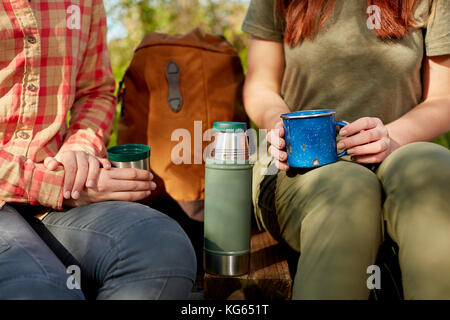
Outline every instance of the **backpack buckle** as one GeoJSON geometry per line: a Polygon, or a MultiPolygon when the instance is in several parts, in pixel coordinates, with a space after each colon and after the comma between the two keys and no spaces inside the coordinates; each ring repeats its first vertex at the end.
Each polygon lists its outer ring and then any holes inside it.
{"type": "Polygon", "coordinates": [[[168,104],[172,111],[176,113],[180,111],[182,107],[183,102],[182,95],[180,91],[180,70],[178,66],[174,61],[170,61],[166,68],[166,77],[168,84],[169,89],[168,98],[168,104]]]}

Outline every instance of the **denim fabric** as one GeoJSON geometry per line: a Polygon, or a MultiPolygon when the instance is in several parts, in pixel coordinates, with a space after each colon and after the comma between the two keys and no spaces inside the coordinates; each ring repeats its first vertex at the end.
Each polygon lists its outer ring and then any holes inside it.
{"type": "Polygon", "coordinates": [[[10,206],[5,206],[0,212],[0,299],[179,299],[187,299],[195,280],[196,272],[196,260],[194,251],[188,237],[180,226],[174,220],[163,214],[146,206],[137,203],[112,201],[93,204],[60,212],[52,212],[41,221],[18,212],[10,206]],[[66,271],[67,266],[76,265],[81,269],[81,290],[67,288],[67,283],[70,276],[66,271]]]}

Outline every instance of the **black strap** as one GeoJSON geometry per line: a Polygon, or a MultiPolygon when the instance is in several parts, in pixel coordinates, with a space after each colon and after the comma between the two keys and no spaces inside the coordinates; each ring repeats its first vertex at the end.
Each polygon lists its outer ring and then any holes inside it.
{"type": "Polygon", "coordinates": [[[123,116],[124,110],[124,101],[125,89],[124,87],[125,75],[120,82],[119,82],[117,94],[117,101],[121,106],[121,116],[123,116]]]}
{"type": "Polygon", "coordinates": [[[168,98],[168,104],[172,111],[176,112],[176,113],[180,111],[182,107],[183,101],[179,85],[180,83],[180,70],[177,64],[173,61],[170,61],[166,68],[166,76],[168,84],[169,89],[168,98]]]}

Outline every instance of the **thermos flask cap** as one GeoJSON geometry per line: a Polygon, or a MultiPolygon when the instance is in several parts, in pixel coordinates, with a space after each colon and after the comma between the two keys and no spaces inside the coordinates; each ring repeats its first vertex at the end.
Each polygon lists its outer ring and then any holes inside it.
{"type": "Polygon", "coordinates": [[[108,160],[116,162],[131,162],[135,161],[144,160],[150,157],[151,149],[148,145],[134,144],[127,144],[125,145],[120,145],[112,147],[107,150],[108,156],[108,160]]]}
{"type": "Polygon", "coordinates": [[[214,132],[227,133],[244,132],[247,130],[247,126],[245,122],[215,122],[213,126],[213,130],[214,132]]]}
{"type": "Polygon", "coordinates": [[[249,145],[246,133],[247,126],[245,122],[214,122],[213,129],[215,137],[215,143],[211,154],[211,158],[219,162],[226,161],[230,163],[242,161],[244,162],[249,160],[249,145]]]}

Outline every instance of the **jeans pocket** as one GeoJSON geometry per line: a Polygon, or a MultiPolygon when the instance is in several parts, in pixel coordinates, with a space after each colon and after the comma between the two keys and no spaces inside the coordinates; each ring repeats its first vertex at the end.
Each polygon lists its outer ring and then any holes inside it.
{"type": "Polygon", "coordinates": [[[0,235],[0,254],[8,250],[10,247],[9,243],[3,238],[0,235]]]}

